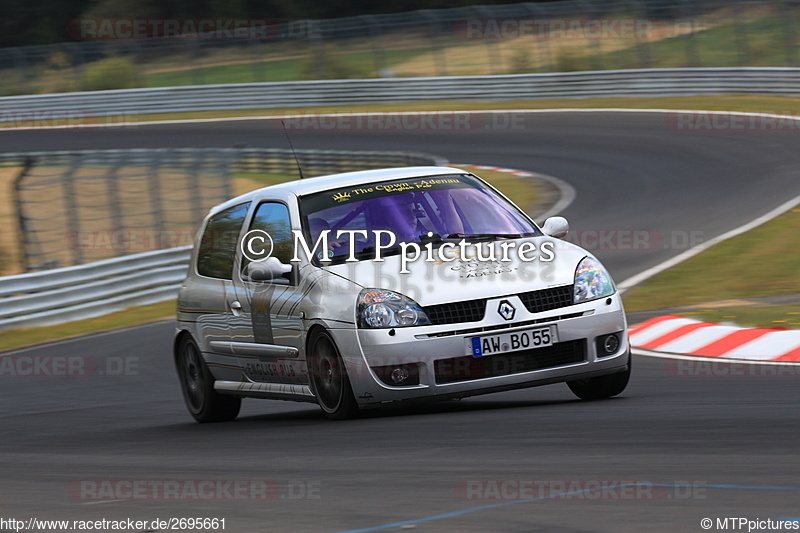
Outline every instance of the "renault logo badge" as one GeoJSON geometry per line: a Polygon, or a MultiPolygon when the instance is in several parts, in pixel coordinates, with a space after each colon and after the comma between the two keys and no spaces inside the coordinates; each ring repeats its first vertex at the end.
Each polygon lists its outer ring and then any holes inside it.
{"type": "Polygon", "coordinates": [[[515,313],[515,307],[507,300],[503,300],[499,302],[498,310],[498,314],[504,319],[508,321],[513,320],[515,313]]]}

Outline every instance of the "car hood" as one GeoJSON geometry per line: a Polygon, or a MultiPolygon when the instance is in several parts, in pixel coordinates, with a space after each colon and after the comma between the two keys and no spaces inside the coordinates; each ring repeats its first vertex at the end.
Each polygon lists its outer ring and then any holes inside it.
{"type": "MultiPolygon", "coordinates": [[[[364,288],[380,288],[396,291],[413,299],[423,306],[482,298],[489,298],[572,284],[577,264],[585,257],[591,255],[583,249],[568,242],[548,237],[535,237],[506,241],[495,241],[495,260],[480,260],[476,256],[477,250],[473,246],[464,258],[454,251],[448,253],[453,260],[444,262],[439,259],[437,249],[433,249],[433,261],[427,261],[428,253],[423,247],[421,257],[414,261],[409,259],[405,264],[408,273],[399,273],[403,267],[403,258],[398,255],[385,257],[383,261],[365,260],[324,267],[329,271],[343,277],[364,288]],[[535,252],[527,254],[537,259],[525,261],[519,257],[517,251],[525,241],[535,244],[535,252]],[[515,242],[504,262],[499,242],[515,242]],[[552,253],[541,252],[543,246],[550,249],[552,253]]],[[[489,243],[481,243],[483,259],[489,256],[489,243]]]]}

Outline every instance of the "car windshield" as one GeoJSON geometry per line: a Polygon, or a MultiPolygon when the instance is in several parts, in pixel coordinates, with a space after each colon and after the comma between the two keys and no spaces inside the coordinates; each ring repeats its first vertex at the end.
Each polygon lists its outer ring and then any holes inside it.
{"type": "MultiPolygon", "coordinates": [[[[351,254],[349,234],[336,239],[339,230],[366,230],[366,237],[355,235],[355,258],[366,259],[374,256],[375,244],[375,230],[390,231],[398,242],[441,242],[464,239],[471,242],[542,235],[537,227],[516,208],[479,180],[469,175],[445,175],[374,183],[316,193],[302,197],[300,201],[305,235],[312,247],[324,230],[331,230],[328,254],[334,264],[343,260],[351,254]]],[[[386,245],[389,237],[384,234],[380,244],[386,245]]],[[[318,253],[317,259],[324,257],[318,253]]]]}

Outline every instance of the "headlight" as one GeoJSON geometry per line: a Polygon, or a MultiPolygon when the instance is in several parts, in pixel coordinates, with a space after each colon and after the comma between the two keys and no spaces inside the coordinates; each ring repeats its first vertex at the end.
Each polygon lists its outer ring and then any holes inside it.
{"type": "Polygon", "coordinates": [[[581,260],[576,269],[574,279],[574,303],[576,304],[612,295],[615,291],[613,283],[609,275],[600,263],[593,258],[587,256],[581,260]]]}
{"type": "Polygon", "coordinates": [[[416,302],[396,292],[382,289],[363,289],[359,295],[357,305],[359,327],[366,328],[385,328],[430,325],[430,321],[425,313],[416,302]]]}

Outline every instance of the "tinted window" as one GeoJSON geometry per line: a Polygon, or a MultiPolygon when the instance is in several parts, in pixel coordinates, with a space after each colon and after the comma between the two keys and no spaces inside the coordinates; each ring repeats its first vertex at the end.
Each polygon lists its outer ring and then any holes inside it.
{"type": "Polygon", "coordinates": [[[198,252],[197,269],[199,274],[214,278],[231,279],[234,260],[237,248],[239,233],[250,204],[248,202],[230,208],[218,213],[210,218],[201,240],[198,252]]]}
{"type": "Polygon", "coordinates": [[[251,230],[262,230],[269,234],[273,242],[273,248],[272,255],[285,264],[289,264],[293,255],[293,235],[291,229],[290,217],[288,209],[283,203],[263,203],[257,209],[251,225],[251,230]]]}
{"type": "MultiPolygon", "coordinates": [[[[542,234],[520,211],[478,180],[467,175],[444,175],[376,183],[321,192],[305,196],[301,200],[301,211],[305,217],[308,240],[313,245],[322,231],[331,230],[334,237],[338,230],[367,230],[368,236],[362,239],[356,238],[356,259],[363,252],[365,258],[371,257],[367,252],[374,249],[373,230],[391,231],[399,242],[425,242],[426,238],[457,240],[468,235],[534,236],[542,234]]],[[[345,260],[350,251],[344,242],[337,242],[331,257],[334,263],[345,260]]]]}

